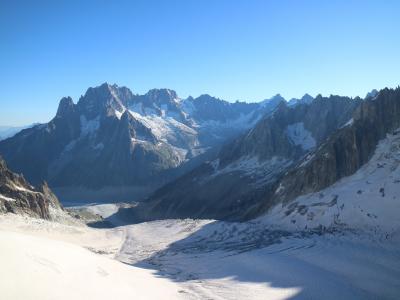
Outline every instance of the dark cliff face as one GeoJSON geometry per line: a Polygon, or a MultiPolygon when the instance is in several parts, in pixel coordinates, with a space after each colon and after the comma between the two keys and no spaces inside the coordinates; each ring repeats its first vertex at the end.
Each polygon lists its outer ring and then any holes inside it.
{"type": "Polygon", "coordinates": [[[55,209],[61,210],[62,208],[57,198],[48,187],[46,183],[44,183],[36,189],[32,186],[20,175],[11,172],[7,167],[4,161],[0,157],[0,213],[11,213],[20,214],[47,219],[51,219],[50,205],[55,209]]]}
{"type": "Polygon", "coordinates": [[[265,117],[252,129],[224,147],[214,162],[205,164],[155,192],[147,202],[132,210],[132,214],[149,218],[188,217],[213,218],[229,220],[244,220],[259,216],[278,203],[287,203],[302,195],[322,190],[344,177],[354,173],[371,158],[379,141],[400,127],[400,88],[395,90],[385,89],[376,95],[365,100],[333,96],[325,98],[319,96],[309,105],[299,103],[292,108],[281,104],[271,116],[265,117]],[[315,146],[308,149],[294,143],[288,137],[287,126],[303,123],[301,130],[309,132],[315,140],[315,146]],[[253,172],[235,167],[244,159],[258,157],[258,162],[250,166],[253,172]],[[289,160],[289,164],[278,164],[262,168],[264,162],[271,162],[275,156],[281,156],[289,160]],[[255,172],[259,167],[262,172],[255,172]]]}
{"type": "Polygon", "coordinates": [[[259,105],[256,103],[248,103],[240,102],[230,103],[226,101],[213,97],[207,94],[205,94],[195,98],[190,98],[185,101],[189,101],[194,108],[193,119],[200,121],[214,121],[225,122],[230,119],[234,119],[240,117],[241,114],[247,114],[257,109],[259,105]]]}
{"type": "Polygon", "coordinates": [[[315,145],[318,145],[337,129],[347,122],[351,117],[354,110],[361,102],[360,100],[354,100],[347,97],[332,96],[328,98],[324,98],[319,95],[311,104],[300,104],[293,108],[288,106],[284,102],[279,105],[271,116],[267,116],[259,122],[247,134],[243,135],[230,144],[226,145],[220,155],[221,164],[226,164],[234,161],[244,156],[256,155],[262,160],[268,159],[274,156],[281,156],[295,160],[301,155],[308,151],[311,145],[297,145],[293,146],[293,142],[287,137],[288,126],[295,124],[311,134],[312,139],[315,140],[315,145]]]}
{"type": "Polygon", "coordinates": [[[144,180],[158,171],[176,166],[178,159],[169,146],[162,144],[158,145],[158,141],[149,128],[134,118],[128,113],[122,113],[125,109],[124,103],[131,101],[133,96],[123,88],[104,84],[95,89],[91,87],[76,105],[71,98],[63,98],[60,102],[57,114],[48,124],[40,125],[25,130],[18,134],[14,138],[3,141],[0,145],[0,151],[14,171],[23,173],[33,184],[37,184],[44,180],[48,181],[51,186],[82,186],[97,188],[107,185],[119,185],[142,184],[144,180]],[[117,112],[121,114],[120,118],[116,117],[117,112]],[[140,141],[133,144],[133,140],[140,141]]]}
{"type": "Polygon", "coordinates": [[[384,89],[374,98],[369,98],[361,103],[354,112],[352,120],[345,126],[334,133],[316,150],[309,155],[280,179],[260,203],[251,208],[247,213],[246,218],[252,218],[263,213],[277,203],[282,202],[289,202],[298,196],[319,191],[331,185],[342,178],[353,174],[372,157],[378,143],[382,139],[389,133],[394,133],[400,126],[400,88],[394,90],[384,89]]]}
{"type": "Polygon", "coordinates": [[[43,180],[48,180],[48,170],[52,161],[56,159],[70,141],[78,138],[80,134],[80,126],[79,115],[72,110],[64,111],[61,105],[55,118],[48,123],[35,126],[31,128],[23,130],[12,138],[2,141],[0,147],[1,154],[6,159],[9,166],[16,172],[23,173],[26,178],[35,185],[40,183],[43,180]]]}
{"type": "Polygon", "coordinates": [[[308,153],[320,145],[329,136],[345,124],[351,117],[355,109],[361,104],[361,100],[344,97],[332,96],[328,98],[318,97],[310,104],[299,104],[294,107],[289,107],[284,103],[280,103],[271,115],[266,116],[247,132],[224,146],[213,162],[204,164],[173,182],[156,191],[148,200],[136,209],[143,216],[150,218],[190,217],[223,219],[228,220],[241,220],[251,208],[256,207],[273,191],[276,183],[281,176],[290,169],[308,153]]]}

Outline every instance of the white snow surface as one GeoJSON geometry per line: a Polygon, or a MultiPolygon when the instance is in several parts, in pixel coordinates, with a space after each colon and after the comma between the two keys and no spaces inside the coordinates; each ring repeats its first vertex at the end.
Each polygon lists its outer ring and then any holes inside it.
{"type": "Polygon", "coordinates": [[[5,200],[3,201],[15,202],[16,200],[16,199],[4,196],[5,195],[0,194],[0,199],[5,200]]]}
{"type": "Polygon", "coordinates": [[[181,101],[180,104],[183,111],[186,115],[192,115],[195,111],[196,109],[192,101],[193,100],[185,99],[181,101]]]}
{"type": "Polygon", "coordinates": [[[306,228],[329,227],[348,228],[378,232],[385,236],[395,235],[400,229],[400,220],[398,216],[400,212],[400,134],[390,135],[380,142],[371,160],[351,176],[342,179],[333,185],[319,192],[302,196],[285,205],[280,204],[272,209],[263,219],[272,224],[292,230],[302,230],[306,228]]]}
{"type": "Polygon", "coordinates": [[[303,149],[303,150],[307,151],[315,147],[316,146],[316,142],[311,133],[311,132],[304,128],[304,124],[303,122],[299,122],[297,123],[291,124],[287,127],[286,131],[289,138],[295,145],[300,145],[303,149]]]}
{"type": "MultiPolygon", "coordinates": [[[[101,255],[72,243],[62,240],[69,235],[79,235],[79,232],[69,232],[57,231],[57,238],[49,238],[37,233],[33,234],[26,232],[34,229],[28,229],[17,231],[5,230],[1,228],[0,233],[0,262],[1,266],[0,273],[1,299],[108,299],[179,299],[178,286],[174,283],[166,279],[155,277],[152,271],[123,264],[117,261],[101,255]]],[[[62,228],[52,228],[53,233],[62,228]]],[[[50,224],[41,224],[46,228],[50,224]]]]}
{"type": "Polygon", "coordinates": [[[103,204],[89,205],[87,206],[87,210],[94,214],[96,214],[102,216],[103,218],[107,218],[111,216],[117,212],[119,208],[117,204],[113,203],[109,203],[111,204],[103,204]]]}
{"type": "Polygon", "coordinates": [[[214,173],[208,178],[206,180],[222,175],[236,172],[240,172],[244,176],[248,176],[254,179],[254,185],[259,185],[264,184],[274,177],[274,175],[291,164],[293,162],[285,158],[275,156],[268,160],[260,160],[258,156],[246,156],[230,164],[223,167],[220,167],[219,159],[215,160],[209,163],[214,168],[214,173]]]}
{"type": "Polygon", "coordinates": [[[99,116],[91,120],[87,120],[85,116],[83,115],[80,116],[81,130],[81,136],[86,136],[92,134],[97,131],[100,125],[99,116]]]}
{"type": "Polygon", "coordinates": [[[162,117],[155,114],[152,114],[144,116],[134,111],[130,110],[131,115],[134,117],[152,131],[152,132],[157,138],[166,142],[171,141],[173,142],[176,138],[176,134],[179,134],[181,130],[183,133],[195,136],[197,134],[196,131],[182,123],[181,123],[170,117],[162,117]]]}
{"type": "Polygon", "coordinates": [[[256,118],[254,116],[254,112],[249,112],[251,113],[245,114],[241,113],[239,117],[235,119],[231,119],[224,121],[220,121],[212,120],[202,121],[201,124],[197,124],[198,127],[203,127],[206,131],[207,129],[208,128],[213,128],[217,127],[222,128],[237,128],[235,129],[242,128],[244,129],[253,127],[261,117],[262,116],[260,116],[256,118]]]}
{"type": "MultiPolygon", "coordinates": [[[[398,299],[400,278],[400,240],[394,236],[387,239],[352,232],[330,233],[300,233],[271,229],[270,225],[260,220],[241,223],[230,223],[211,220],[170,220],[147,222],[141,224],[121,226],[111,229],[93,229],[82,226],[69,226],[36,219],[25,218],[13,215],[0,216],[0,288],[4,299],[73,299],[256,299],[398,299]]],[[[105,217],[114,210],[109,207],[97,207],[105,217]]]]}
{"type": "Polygon", "coordinates": [[[36,193],[35,191],[26,189],[27,188],[18,185],[11,182],[10,184],[11,188],[24,192],[32,193],[36,193]]]}
{"type": "Polygon", "coordinates": [[[354,119],[353,118],[349,118],[351,119],[343,125],[342,128],[347,126],[351,126],[354,122],[354,119]]]}

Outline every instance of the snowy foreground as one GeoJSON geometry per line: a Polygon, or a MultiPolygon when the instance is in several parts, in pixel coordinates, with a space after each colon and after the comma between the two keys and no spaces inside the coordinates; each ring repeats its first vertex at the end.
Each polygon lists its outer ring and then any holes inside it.
{"type": "MultiPolygon", "coordinates": [[[[286,205],[277,206],[261,218],[245,223],[229,223],[210,220],[169,220],[149,222],[106,229],[94,229],[76,223],[68,225],[12,215],[0,216],[0,299],[247,299],[400,299],[400,160],[400,134],[389,137],[380,143],[373,159],[355,174],[318,193],[303,196],[286,205]]],[[[118,208],[113,203],[82,208],[93,214],[98,214],[111,221],[118,208]]]]}
{"type": "Polygon", "coordinates": [[[393,241],[377,240],[370,236],[360,236],[353,233],[340,234],[332,233],[303,235],[278,232],[260,231],[260,223],[237,225],[213,221],[175,220],[159,221],[119,227],[114,229],[93,229],[82,226],[70,226],[13,216],[1,217],[0,226],[0,288],[3,299],[306,299],[398,299],[400,291],[400,243],[393,241]]]}

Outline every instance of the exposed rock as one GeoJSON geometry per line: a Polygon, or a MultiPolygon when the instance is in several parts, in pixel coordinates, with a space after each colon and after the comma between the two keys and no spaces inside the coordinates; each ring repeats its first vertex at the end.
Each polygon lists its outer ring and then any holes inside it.
{"type": "Polygon", "coordinates": [[[319,96],[309,104],[300,104],[290,108],[285,102],[280,102],[271,115],[267,115],[250,130],[222,148],[216,159],[199,167],[156,191],[148,200],[132,210],[132,214],[150,219],[155,218],[213,218],[229,220],[239,220],[245,217],[248,210],[259,205],[275,191],[277,182],[282,175],[293,167],[310,151],[325,141],[327,137],[346,124],[361,101],[345,97],[333,96],[326,98],[319,96]],[[295,130],[289,130],[294,126],[295,130]]]}
{"type": "Polygon", "coordinates": [[[28,183],[26,181],[22,176],[11,172],[7,167],[3,159],[0,157],[0,213],[11,213],[22,214],[34,217],[37,217],[45,219],[52,219],[52,215],[50,210],[50,206],[57,210],[63,210],[63,209],[56,196],[52,192],[46,182],[36,189],[28,183]]]}
{"type": "Polygon", "coordinates": [[[190,98],[181,101],[175,91],[167,89],[154,89],[143,95],[135,95],[127,88],[106,83],[92,89],[90,87],[75,105],[70,97],[62,98],[56,116],[48,123],[24,130],[13,137],[0,143],[0,152],[12,170],[23,174],[32,184],[38,184],[44,180],[65,200],[108,200],[112,198],[116,201],[136,200],[202,162],[208,156],[207,151],[214,147],[219,147],[222,143],[249,128],[266,112],[272,109],[273,105],[266,108],[259,104],[231,103],[208,96],[202,96],[196,99],[190,98]]]}
{"type": "Polygon", "coordinates": [[[273,189],[274,193],[267,194],[263,200],[249,211],[246,217],[251,218],[263,213],[277,203],[282,202],[288,202],[301,195],[319,191],[331,185],[342,178],[353,174],[364,164],[371,158],[379,141],[386,137],[387,133],[394,134],[396,129],[400,127],[400,87],[394,90],[390,89],[381,90],[375,99],[370,98],[360,104],[354,112],[353,117],[353,121],[341,128],[333,134],[317,149],[309,157],[302,161],[294,168],[285,174],[275,185],[273,189]]]}

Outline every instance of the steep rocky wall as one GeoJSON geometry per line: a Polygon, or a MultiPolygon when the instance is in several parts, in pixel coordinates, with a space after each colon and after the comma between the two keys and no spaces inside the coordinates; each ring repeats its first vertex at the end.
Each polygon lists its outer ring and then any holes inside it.
{"type": "Polygon", "coordinates": [[[400,125],[400,89],[383,89],[375,98],[371,98],[365,101],[354,111],[352,121],[329,137],[327,141],[287,173],[275,184],[270,194],[264,196],[264,200],[247,211],[245,218],[252,218],[263,213],[276,204],[282,202],[289,202],[298,196],[319,191],[331,185],[340,179],[353,174],[372,157],[378,143],[382,139],[389,133],[396,133],[400,125]]]}
{"type": "Polygon", "coordinates": [[[45,219],[51,219],[50,205],[55,209],[62,210],[62,207],[57,198],[48,187],[46,183],[44,183],[36,189],[28,183],[26,181],[23,177],[12,172],[8,169],[3,159],[0,158],[0,213],[9,213],[22,214],[45,219]]]}

